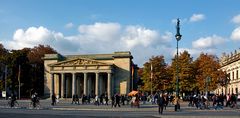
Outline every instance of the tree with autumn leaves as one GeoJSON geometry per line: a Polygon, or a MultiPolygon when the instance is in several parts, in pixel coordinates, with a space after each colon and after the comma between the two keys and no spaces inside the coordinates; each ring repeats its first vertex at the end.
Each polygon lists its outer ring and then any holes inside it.
{"type": "Polygon", "coordinates": [[[207,54],[201,53],[199,57],[198,57],[194,63],[194,64],[196,71],[195,70],[196,74],[195,76],[196,78],[196,84],[199,91],[205,91],[206,86],[206,82],[208,82],[207,78],[210,78],[210,82],[208,83],[208,87],[209,91],[214,90],[216,89],[219,83],[219,77],[220,79],[224,72],[221,70],[220,69],[219,59],[216,56],[207,54]]]}
{"type": "MultiPolygon", "coordinates": [[[[200,55],[195,61],[193,61],[193,57],[186,51],[184,51],[179,55],[178,59],[178,63],[179,83],[179,87],[180,93],[202,92],[205,92],[206,85],[207,79],[205,78],[211,78],[211,79],[208,84],[209,91],[216,89],[219,84],[219,80],[220,76],[224,73],[220,70],[220,66],[218,58],[216,56],[202,53],[200,55]]],[[[153,56],[153,57],[149,59],[149,61],[144,64],[143,71],[141,74],[142,79],[144,83],[144,84],[141,89],[144,91],[149,91],[150,93],[151,86],[151,82],[153,85],[152,84],[153,91],[163,90],[166,90],[170,92],[172,92],[176,90],[176,80],[177,66],[176,55],[172,60],[172,62],[170,66],[165,63],[164,56],[153,56]],[[151,63],[152,65],[153,69],[152,71],[153,75],[152,82],[151,79],[151,63]]]]}
{"type": "Polygon", "coordinates": [[[178,62],[177,63],[176,56],[173,60],[170,69],[173,74],[171,75],[174,75],[170,78],[172,78],[172,82],[171,87],[175,87],[176,86],[176,82],[177,66],[178,64],[179,87],[180,93],[185,92],[193,91],[193,89],[197,86],[193,83],[195,83],[194,69],[193,60],[189,53],[186,51],[185,50],[182,54],[181,52],[178,58],[178,62]]]}
{"type": "Polygon", "coordinates": [[[151,91],[151,87],[153,91],[164,90],[168,89],[168,85],[166,84],[170,81],[169,74],[167,69],[167,65],[164,59],[164,56],[151,56],[153,57],[149,59],[149,62],[146,62],[144,65],[143,72],[141,73],[143,82],[144,84],[141,89],[147,91],[151,91]],[[152,77],[151,79],[151,75],[152,73],[152,77]]]}

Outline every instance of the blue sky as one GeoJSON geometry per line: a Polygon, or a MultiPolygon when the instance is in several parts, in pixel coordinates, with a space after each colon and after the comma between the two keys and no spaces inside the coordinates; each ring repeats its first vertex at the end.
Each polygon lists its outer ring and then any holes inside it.
{"type": "Polygon", "coordinates": [[[181,22],[181,33],[183,36],[179,44],[180,51],[186,50],[190,52],[191,56],[196,57],[202,52],[207,53],[214,54],[220,57],[223,52],[229,53],[235,50],[240,50],[240,1],[238,0],[174,0],[0,0],[0,43],[4,44],[5,48],[12,49],[21,49],[24,47],[33,47],[39,44],[49,45],[62,54],[75,54],[98,53],[111,53],[115,51],[131,51],[134,57],[134,62],[140,66],[147,61],[153,55],[164,55],[167,62],[171,62],[171,59],[176,52],[176,41],[174,37],[176,31],[175,27],[176,23],[176,18],[180,18],[181,22]]]}

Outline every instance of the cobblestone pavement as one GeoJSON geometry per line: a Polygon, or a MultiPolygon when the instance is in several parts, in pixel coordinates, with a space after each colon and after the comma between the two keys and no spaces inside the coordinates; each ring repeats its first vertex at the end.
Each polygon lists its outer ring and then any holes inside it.
{"type": "MultiPolygon", "coordinates": [[[[45,110],[62,111],[84,111],[89,112],[94,111],[94,113],[99,112],[118,112],[122,113],[129,112],[127,113],[145,114],[149,114],[155,117],[185,117],[183,118],[190,117],[200,117],[202,118],[212,116],[210,117],[223,118],[228,118],[229,116],[233,117],[240,118],[240,109],[235,109],[227,107],[228,108],[225,107],[221,110],[216,110],[211,107],[208,109],[203,110],[197,109],[194,107],[189,107],[187,102],[181,102],[181,109],[179,112],[175,112],[174,109],[173,105],[168,106],[166,110],[164,110],[164,115],[158,115],[158,109],[157,105],[153,105],[149,103],[140,105],[140,108],[131,108],[130,105],[121,105],[121,107],[113,107],[112,109],[111,105],[104,105],[96,106],[92,104],[94,103],[81,105],[75,104],[71,104],[71,100],[69,99],[65,99],[61,100],[54,106],[51,105],[51,100],[47,99],[48,100],[42,100],[40,101],[40,105],[41,105],[39,109],[45,110]]],[[[18,100],[18,104],[20,104],[14,109],[33,109],[28,105],[30,104],[30,100],[18,100]]],[[[7,102],[6,100],[0,100],[0,109],[8,109],[7,102]]]]}

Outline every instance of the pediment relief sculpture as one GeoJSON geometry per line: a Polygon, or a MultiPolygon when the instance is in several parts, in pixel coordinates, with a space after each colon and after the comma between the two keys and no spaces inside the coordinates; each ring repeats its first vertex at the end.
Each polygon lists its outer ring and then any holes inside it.
{"type": "Polygon", "coordinates": [[[68,60],[64,61],[55,63],[53,64],[48,65],[50,66],[75,66],[90,65],[109,65],[111,64],[104,63],[89,59],[77,58],[78,59],[68,60]]]}

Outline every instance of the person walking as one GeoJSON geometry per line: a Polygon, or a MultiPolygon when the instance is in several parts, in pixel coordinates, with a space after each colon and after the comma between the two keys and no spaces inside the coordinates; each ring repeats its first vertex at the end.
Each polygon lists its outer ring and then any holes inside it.
{"type": "Polygon", "coordinates": [[[108,104],[109,99],[107,94],[105,94],[104,98],[105,96],[105,105],[109,105],[108,104]]]}
{"type": "Polygon", "coordinates": [[[165,104],[165,100],[163,94],[164,93],[160,93],[158,96],[157,100],[158,106],[158,110],[159,114],[162,114],[163,113],[163,109],[165,104]]]}
{"type": "Polygon", "coordinates": [[[226,97],[226,106],[225,104],[226,107],[230,106],[230,98],[231,98],[229,94],[227,94],[226,97]]]}
{"type": "Polygon", "coordinates": [[[84,94],[82,94],[82,104],[85,104],[85,99],[86,99],[84,94]]]}
{"type": "Polygon", "coordinates": [[[121,98],[117,93],[115,96],[115,102],[116,102],[114,106],[116,107],[118,105],[119,108],[120,106],[120,98],[121,98]]]}
{"type": "Polygon", "coordinates": [[[76,104],[80,105],[79,98],[77,94],[75,96],[75,104],[76,104]]]}
{"type": "Polygon", "coordinates": [[[125,105],[125,96],[123,95],[121,95],[121,101],[122,105],[125,105]]]}
{"type": "Polygon", "coordinates": [[[100,105],[99,100],[99,99],[98,95],[95,95],[95,105],[98,106],[100,105]]]}
{"type": "Polygon", "coordinates": [[[176,96],[174,97],[174,101],[175,111],[176,111],[180,110],[179,97],[180,96],[176,96]]]}
{"type": "Polygon", "coordinates": [[[52,98],[51,96],[52,100],[51,106],[52,104],[52,106],[56,105],[56,98],[55,94],[52,94],[52,98]]]}
{"type": "Polygon", "coordinates": [[[100,97],[100,104],[103,105],[103,102],[104,94],[101,94],[100,97]]]}
{"type": "Polygon", "coordinates": [[[76,97],[75,93],[72,97],[72,103],[70,104],[76,103],[76,97]]]}
{"type": "Polygon", "coordinates": [[[111,101],[112,104],[112,108],[114,106],[115,102],[115,96],[113,94],[111,97],[112,103],[111,101]]]}

